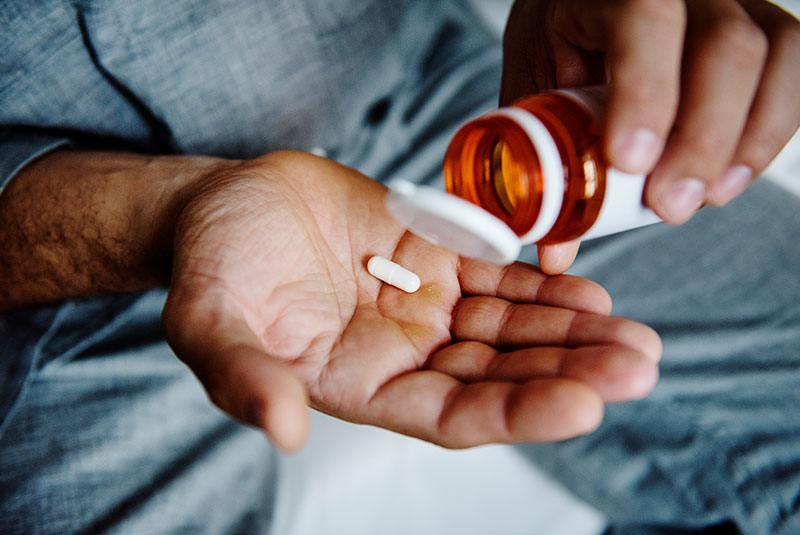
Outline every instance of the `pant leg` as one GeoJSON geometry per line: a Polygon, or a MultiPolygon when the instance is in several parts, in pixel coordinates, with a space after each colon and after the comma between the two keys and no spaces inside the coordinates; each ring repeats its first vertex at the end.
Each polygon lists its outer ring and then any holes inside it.
{"type": "Polygon", "coordinates": [[[159,319],[164,294],[156,291],[140,297],[108,325],[88,337],[71,335],[71,326],[85,327],[90,311],[107,308],[90,302],[75,305],[52,326],[57,335],[38,350],[38,359],[0,439],[0,533],[268,533],[273,510],[276,455],[261,433],[237,424],[211,406],[195,377],[173,355],[160,336],[159,319]]]}
{"type": "MultiPolygon", "coordinates": [[[[261,434],[233,422],[211,406],[197,381],[164,344],[158,322],[164,295],[154,293],[113,306],[105,299],[65,305],[37,349],[38,358],[0,429],[0,533],[269,533],[273,513],[276,478],[276,455],[261,434]]],[[[468,22],[464,9],[456,9],[427,56],[408,68],[408,82],[391,95],[383,113],[369,113],[359,134],[343,142],[343,148],[331,156],[381,179],[398,176],[425,181],[438,181],[441,157],[453,131],[467,116],[495,106],[500,63],[497,41],[468,22]]]]}
{"type": "MultiPolygon", "coordinates": [[[[520,451],[612,519],[614,533],[751,533],[799,533],[800,450],[795,445],[800,434],[800,287],[800,200],[767,183],[760,183],[723,209],[707,208],[682,228],[659,225],[584,244],[573,272],[602,283],[615,301],[614,313],[655,326],[665,342],[660,384],[646,400],[609,406],[604,425],[593,435],[565,443],[522,446],[520,451]]],[[[455,26],[450,37],[450,55],[432,63],[427,80],[447,80],[404,89],[393,101],[384,121],[374,126],[368,150],[349,152],[368,155],[347,162],[384,181],[397,177],[436,184],[441,181],[441,156],[458,124],[495,105],[500,69],[499,50],[455,26]]],[[[535,262],[535,248],[526,248],[523,259],[535,262]]]]}
{"type": "Polygon", "coordinates": [[[524,446],[520,450],[610,517],[615,534],[713,533],[800,534],[800,314],[800,199],[764,181],[723,209],[704,208],[689,224],[676,228],[660,225],[584,244],[573,271],[597,281],[608,289],[614,301],[614,313],[650,324],[659,332],[665,342],[660,381],[653,393],[645,400],[609,406],[601,429],[586,437],[562,443],[524,446]]]}
{"type": "MultiPolygon", "coordinates": [[[[519,450],[578,495],[609,516],[616,534],[712,533],[799,533],[800,450],[795,445],[800,437],[800,235],[800,200],[768,183],[760,183],[723,209],[707,208],[682,228],[659,225],[584,244],[572,272],[598,281],[608,289],[614,301],[614,313],[655,326],[665,343],[659,386],[646,400],[609,406],[604,425],[593,435],[565,443],[523,446],[519,450]]],[[[443,53],[427,75],[427,80],[445,80],[402,92],[382,124],[374,126],[368,158],[349,162],[386,181],[396,177],[436,184],[441,181],[441,156],[458,124],[495,105],[500,69],[499,51],[474,28],[451,27],[449,56],[443,53]],[[380,160],[393,150],[394,159],[380,160]]],[[[526,248],[523,259],[535,262],[535,248],[526,248]]]]}

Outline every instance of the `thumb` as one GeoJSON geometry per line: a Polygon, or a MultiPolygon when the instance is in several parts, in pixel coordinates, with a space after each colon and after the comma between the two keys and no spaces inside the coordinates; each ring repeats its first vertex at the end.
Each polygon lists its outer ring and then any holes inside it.
{"type": "Polygon", "coordinates": [[[564,243],[549,245],[538,245],[538,256],[540,269],[545,273],[549,275],[558,275],[567,271],[574,261],[577,255],[580,243],[579,241],[573,241],[564,243]]]}
{"type": "Polygon", "coordinates": [[[166,338],[176,355],[187,364],[203,385],[213,403],[236,419],[262,429],[273,444],[282,451],[289,452],[298,450],[306,440],[309,428],[306,390],[298,378],[287,366],[266,353],[259,339],[247,324],[242,314],[231,300],[204,298],[182,298],[171,291],[162,317],[166,338]]]}

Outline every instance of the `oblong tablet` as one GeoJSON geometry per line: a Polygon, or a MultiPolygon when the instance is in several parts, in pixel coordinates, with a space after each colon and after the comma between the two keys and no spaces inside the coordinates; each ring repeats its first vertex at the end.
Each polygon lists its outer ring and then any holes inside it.
{"type": "Polygon", "coordinates": [[[367,268],[369,273],[380,280],[386,283],[396,287],[408,293],[414,293],[419,289],[421,282],[419,278],[416,274],[384,257],[380,256],[372,256],[367,263],[367,268]]]}

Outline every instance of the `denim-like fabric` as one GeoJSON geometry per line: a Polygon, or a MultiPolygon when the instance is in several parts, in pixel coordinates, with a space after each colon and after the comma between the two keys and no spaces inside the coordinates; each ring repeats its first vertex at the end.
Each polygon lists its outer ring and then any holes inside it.
{"type": "MultiPolygon", "coordinates": [[[[500,73],[499,44],[449,2],[304,0],[270,2],[40,1],[7,0],[0,4],[0,83],[3,177],[40,151],[63,139],[75,146],[249,157],[277,148],[322,148],[332,157],[381,180],[399,177],[436,184],[445,147],[458,123],[495,105],[500,73]]],[[[754,188],[724,210],[705,209],[691,224],[678,228],[656,226],[585,244],[574,271],[605,284],[615,301],[615,311],[655,326],[666,342],[661,383],[647,400],[611,406],[601,430],[580,440],[520,448],[527,455],[609,516],[614,534],[729,532],[799,534],[800,452],[797,445],[800,372],[799,201],[768,185],[754,188]]],[[[0,317],[3,368],[0,439],[0,532],[245,533],[268,532],[272,510],[275,454],[259,434],[232,422],[210,406],[198,384],[163,343],[158,325],[162,291],[69,303],[0,317]]]]}
{"type": "Polygon", "coordinates": [[[614,313],[646,322],[659,332],[665,345],[656,391],[641,401],[608,406],[603,427],[589,436],[563,443],[525,446],[522,451],[608,515],[617,535],[645,535],[711,533],[800,534],[800,305],[800,199],[766,181],[752,186],[743,196],[721,209],[705,208],[691,221],[682,227],[655,226],[584,244],[573,272],[591,277],[606,287],[614,300],[614,313]]]}
{"type": "Polygon", "coordinates": [[[0,533],[263,533],[271,521],[276,473],[276,455],[263,436],[228,419],[208,403],[199,384],[172,354],[161,337],[159,318],[164,296],[162,291],[119,297],[116,304],[101,300],[66,305],[53,323],[52,331],[40,348],[34,369],[27,379],[23,398],[17,403],[0,439],[0,533]],[[129,306],[109,319],[108,315],[118,310],[124,301],[129,306]]]}
{"type": "MultiPolygon", "coordinates": [[[[460,9],[453,10],[447,2],[302,0],[298,2],[127,2],[8,1],[0,3],[0,178],[4,184],[24,163],[57,146],[167,153],[196,153],[245,158],[276,149],[324,149],[331,156],[380,178],[397,171],[414,180],[432,180],[448,136],[467,113],[493,106],[499,77],[499,52],[495,42],[460,9]]],[[[270,528],[275,487],[275,453],[260,433],[231,421],[211,406],[197,381],[164,344],[158,324],[164,292],[157,291],[72,302],[0,315],[0,533],[267,533],[270,528]]]]}

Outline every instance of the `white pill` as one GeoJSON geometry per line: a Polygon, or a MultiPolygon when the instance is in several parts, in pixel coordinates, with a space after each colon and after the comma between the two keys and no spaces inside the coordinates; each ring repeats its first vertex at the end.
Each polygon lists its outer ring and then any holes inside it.
{"type": "Polygon", "coordinates": [[[396,287],[408,293],[415,293],[419,288],[421,283],[419,278],[416,274],[384,257],[380,256],[374,256],[369,259],[367,266],[369,273],[375,277],[386,283],[396,287]]]}

